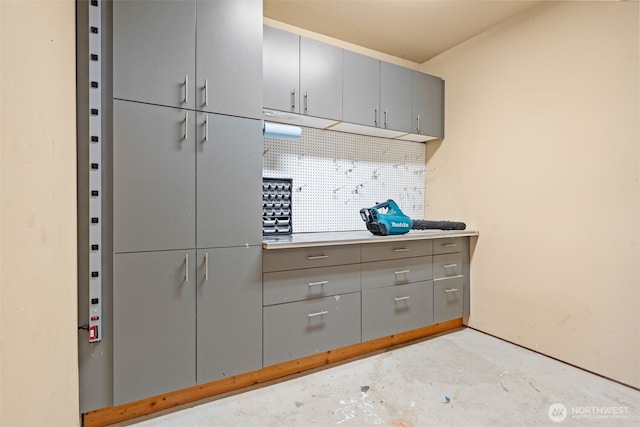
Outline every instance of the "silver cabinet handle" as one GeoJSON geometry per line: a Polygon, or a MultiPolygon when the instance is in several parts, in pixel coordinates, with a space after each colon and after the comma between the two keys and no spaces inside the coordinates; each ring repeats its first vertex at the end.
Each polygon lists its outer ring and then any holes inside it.
{"type": "Polygon", "coordinates": [[[306,112],[308,109],[308,92],[305,92],[304,97],[304,111],[306,112]]]}
{"type": "Polygon", "coordinates": [[[205,134],[204,141],[208,141],[209,139],[209,125],[208,114],[205,114],[204,127],[205,125],[205,134]]]}
{"type": "Polygon", "coordinates": [[[188,126],[189,112],[187,111],[185,111],[185,116],[184,121],[185,125],[184,128],[184,132],[183,139],[186,140],[188,139],[188,126]]]}
{"type": "Polygon", "coordinates": [[[208,106],[208,79],[205,79],[204,86],[204,106],[208,106]]]}
{"type": "Polygon", "coordinates": [[[205,253],[205,269],[204,280],[207,281],[208,281],[209,260],[209,258],[208,253],[205,253]]]}
{"type": "Polygon", "coordinates": [[[449,264],[442,266],[446,269],[453,268],[457,267],[457,264],[449,264]]]}
{"type": "Polygon", "coordinates": [[[310,256],[309,255],[308,260],[315,260],[324,259],[328,258],[328,255],[320,255],[316,256],[310,256]]]}
{"type": "Polygon", "coordinates": [[[312,282],[308,283],[309,288],[310,287],[315,286],[328,284],[329,282],[325,280],[325,281],[312,282]]]}
{"type": "Polygon", "coordinates": [[[328,314],[328,311],[324,310],[321,311],[313,313],[308,313],[307,316],[309,318],[320,316],[327,314],[328,314]]]}
{"type": "Polygon", "coordinates": [[[188,256],[190,255],[186,254],[185,255],[184,267],[185,273],[185,282],[188,282],[189,280],[188,256]]]}
{"type": "Polygon", "coordinates": [[[410,298],[410,296],[405,296],[403,297],[394,297],[394,301],[399,302],[397,301],[402,301],[409,300],[410,298]]]}
{"type": "Polygon", "coordinates": [[[447,243],[449,244],[445,244],[442,246],[447,247],[454,247],[458,245],[455,243],[447,243]]]}
{"type": "Polygon", "coordinates": [[[388,113],[386,108],[385,107],[384,114],[384,127],[387,128],[387,117],[388,113]]]}
{"type": "Polygon", "coordinates": [[[295,87],[291,92],[291,107],[292,111],[295,111],[295,94],[296,92],[295,87]]]}
{"type": "Polygon", "coordinates": [[[410,248],[398,248],[393,250],[395,252],[406,252],[410,251],[410,248]]]}
{"type": "Polygon", "coordinates": [[[188,103],[188,75],[185,75],[184,86],[184,103],[188,103]]]}
{"type": "Polygon", "coordinates": [[[400,270],[402,271],[398,271],[394,272],[395,275],[406,274],[410,272],[410,270],[400,270]]]}
{"type": "Polygon", "coordinates": [[[377,128],[378,122],[378,118],[377,120],[378,114],[378,107],[377,107],[375,108],[374,109],[374,124],[377,128]]]}
{"type": "Polygon", "coordinates": [[[457,276],[453,276],[434,278],[433,281],[436,282],[446,280],[450,280],[459,278],[463,278],[465,276],[463,275],[455,275],[457,276]]]}
{"type": "Polygon", "coordinates": [[[459,290],[456,288],[452,288],[450,289],[446,289],[444,290],[446,294],[447,293],[457,292],[459,290]]]}
{"type": "Polygon", "coordinates": [[[420,134],[420,116],[418,113],[417,118],[417,122],[416,133],[420,134]]]}

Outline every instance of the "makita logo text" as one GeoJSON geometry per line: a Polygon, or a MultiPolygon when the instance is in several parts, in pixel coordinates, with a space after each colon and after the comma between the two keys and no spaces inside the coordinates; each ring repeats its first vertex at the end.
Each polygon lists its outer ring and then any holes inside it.
{"type": "Polygon", "coordinates": [[[394,227],[409,227],[409,224],[405,222],[397,223],[392,221],[391,224],[394,227]]]}

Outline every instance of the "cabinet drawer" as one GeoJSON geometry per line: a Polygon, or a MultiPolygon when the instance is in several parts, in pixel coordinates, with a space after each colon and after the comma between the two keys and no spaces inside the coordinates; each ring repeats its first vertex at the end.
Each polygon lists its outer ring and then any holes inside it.
{"type": "Polygon", "coordinates": [[[362,339],[365,341],[433,324],[433,295],[432,291],[433,281],[427,281],[403,285],[363,291],[362,296],[362,339]]]}
{"type": "Polygon", "coordinates": [[[337,265],[355,264],[360,262],[360,247],[357,245],[345,245],[341,246],[314,247],[270,250],[263,251],[263,271],[266,272],[321,267],[337,265]]]}
{"type": "Polygon", "coordinates": [[[433,254],[458,253],[462,250],[465,237],[458,237],[454,238],[435,239],[433,242],[433,254]]]}
{"type": "Polygon", "coordinates": [[[462,254],[458,253],[449,254],[433,255],[433,275],[434,279],[451,277],[463,275],[463,261],[462,254]]]}
{"type": "Polygon", "coordinates": [[[432,240],[421,240],[419,241],[406,241],[392,242],[380,244],[367,244],[362,246],[362,261],[365,262],[396,259],[401,258],[424,256],[432,254],[432,240]]]}
{"type": "Polygon", "coordinates": [[[360,291],[360,265],[354,264],[342,266],[325,267],[297,270],[263,273],[263,302],[265,306],[282,303],[329,296],[333,295],[360,291]]]}
{"type": "Polygon", "coordinates": [[[394,260],[365,263],[362,264],[362,289],[371,289],[404,284],[428,280],[432,279],[432,256],[423,256],[425,257],[407,258],[394,260]]]}
{"type": "Polygon", "coordinates": [[[463,277],[455,277],[446,279],[434,280],[434,321],[439,322],[462,317],[463,315],[463,302],[464,298],[463,285],[463,277]]]}
{"type": "Polygon", "coordinates": [[[298,358],[357,343],[361,340],[361,325],[360,292],[263,307],[264,324],[264,366],[298,358]]]}

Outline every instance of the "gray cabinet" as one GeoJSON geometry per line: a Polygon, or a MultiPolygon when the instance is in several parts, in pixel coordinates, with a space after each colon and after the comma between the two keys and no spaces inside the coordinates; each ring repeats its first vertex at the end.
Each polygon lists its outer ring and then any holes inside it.
{"type": "Polygon", "coordinates": [[[296,113],[300,112],[299,84],[300,80],[299,69],[300,51],[300,36],[267,26],[263,26],[263,104],[265,108],[296,113]]]}
{"type": "Polygon", "coordinates": [[[412,70],[393,64],[382,62],[380,72],[380,101],[381,127],[388,129],[406,132],[413,132],[412,121],[413,100],[412,96],[413,82],[413,74],[412,70]]]}
{"type": "Polygon", "coordinates": [[[343,121],[358,124],[379,127],[380,80],[380,60],[353,52],[344,50],[343,55],[343,121]]]}
{"type": "Polygon", "coordinates": [[[195,108],[193,92],[195,75],[195,45],[194,40],[196,28],[196,0],[174,1],[159,1],[122,0],[113,2],[113,98],[124,99],[176,107],[195,108]]]}
{"type": "Polygon", "coordinates": [[[414,71],[413,74],[413,124],[414,128],[412,133],[437,137],[444,137],[444,81],[438,77],[414,71]]]}
{"type": "Polygon", "coordinates": [[[307,38],[301,36],[300,43],[300,83],[301,113],[315,117],[342,120],[342,74],[343,70],[342,59],[342,49],[331,45],[307,38]]]}
{"type": "Polygon", "coordinates": [[[113,368],[114,404],[117,405],[195,385],[196,360],[195,303],[195,251],[186,251],[168,251],[118,254],[114,255],[113,294],[114,301],[113,322],[113,368]]]}
{"type": "Polygon", "coordinates": [[[261,78],[262,54],[262,2],[258,0],[219,1],[207,0],[161,1],[122,0],[113,2],[113,98],[255,118],[261,118],[262,102],[261,98],[262,84],[261,78]]]}
{"type": "Polygon", "coordinates": [[[241,246],[240,245],[261,245],[262,228],[261,217],[262,144],[261,121],[213,114],[198,113],[196,150],[197,166],[197,248],[241,246]]]}
{"type": "Polygon", "coordinates": [[[197,273],[195,278],[197,297],[197,380],[199,384],[262,368],[262,316],[261,247],[237,247],[235,248],[220,248],[198,249],[197,254],[197,273]]]}
{"type": "Polygon", "coordinates": [[[432,280],[362,291],[362,340],[366,341],[426,326],[433,323],[433,297],[432,292],[433,284],[432,280]]]}
{"type": "Polygon", "coordinates": [[[465,296],[463,278],[462,276],[447,278],[438,278],[433,280],[434,316],[435,322],[440,322],[464,316],[463,308],[465,296]]]}
{"type": "Polygon", "coordinates": [[[126,101],[114,100],[113,105],[113,238],[114,252],[127,252],[195,248],[195,243],[195,123],[195,113],[184,110],[126,101]]]}
{"type": "Polygon", "coordinates": [[[227,1],[197,0],[196,66],[196,81],[194,81],[196,109],[211,112],[218,112],[243,117],[262,118],[262,0],[243,0],[227,1]]]}
{"type": "Polygon", "coordinates": [[[361,333],[360,324],[361,317],[360,304],[360,292],[318,298],[283,304],[264,307],[264,362],[265,366],[322,352],[360,342],[361,333]]]}

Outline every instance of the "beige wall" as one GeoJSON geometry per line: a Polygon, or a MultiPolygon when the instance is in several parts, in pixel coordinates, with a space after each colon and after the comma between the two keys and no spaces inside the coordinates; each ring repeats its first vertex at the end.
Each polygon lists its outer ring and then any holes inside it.
{"type": "Polygon", "coordinates": [[[16,1],[0,0],[0,345],[0,426],[78,426],[78,400],[76,278],[75,51],[75,4],[72,0],[40,1],[16,1]]]}
{"type": "Polygon", "coordinates": [[[545,5],[450,50],[423,65],[423,70],[442,76],[446,81],[446,139],[441,143],[429,143],[426,207],[427,217],[463,220],[481,232],[472,258],[471,326],[594,372],[640,388],[640,204],[639,3],[565,2],[545,5]]]}

